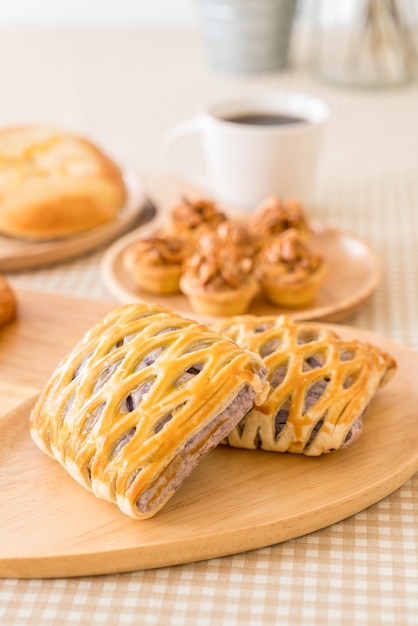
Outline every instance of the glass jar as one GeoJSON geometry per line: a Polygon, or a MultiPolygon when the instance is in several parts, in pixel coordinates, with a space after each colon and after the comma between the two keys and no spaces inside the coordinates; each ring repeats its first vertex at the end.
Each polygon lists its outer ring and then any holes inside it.
{"type": "Polygon", "coordinates": [[[418,1],[412,0],[321,0],[317,17],[316,64],[319,75],[325,80],[349,86],[368,87],[381,87],[397,85],[408,82],[416,76],[417,66],[417,50],[416,37],[418,1]]]}

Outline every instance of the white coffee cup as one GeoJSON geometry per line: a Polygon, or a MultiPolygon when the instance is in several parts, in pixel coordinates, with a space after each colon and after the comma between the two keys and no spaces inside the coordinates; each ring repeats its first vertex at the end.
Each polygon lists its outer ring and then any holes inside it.
{"type": "Polygon", "coordinates": [[[238,98],[213,104],[196,116],[174,127],[163,138],[161,147],[164,160],[175,172],[194,185],[211,194],[219,201],[240,209],[252,210],[268,196],[276,195],[284,199],[292,197],[304,203],[312,201],[321,145],[330,110],[327,104],[318,98],[298,92],[274,92],[267,94],[238,98]],[[200,172],[186,165],[181,157],[180,142],[194,134],[199,137],[205,170],[200,172]],[[292,118],[292,122],[284,123],[282,118],[292,118]]]}

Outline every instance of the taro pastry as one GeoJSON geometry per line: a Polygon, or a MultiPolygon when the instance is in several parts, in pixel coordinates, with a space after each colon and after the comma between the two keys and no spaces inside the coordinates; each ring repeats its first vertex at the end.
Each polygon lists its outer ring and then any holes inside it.
{"type": "Polygon", "coordinates": [[[343,340],[334,332],[319,324],[300,323],[292,322],[285,316],[265,316],[259,317],[246,315],[217,322],[212,327],[235,341],[242,347],[251,350],[262,358],[267,369],[271,389],[265,402],[248,413],[238,425],[228,436],[226,442],[232,446],[251,449],[260,448],[271,451],[296,453],[314,456],[344,448],[355,442],[361,433],[363,415],[379,388],[390,380],[396,369],[396,363],[391,356],[377,347],[357,340],[343,340]]]}
{"type": "Polygon", "coordinates": [[[144,303],[120,306],[93,327],[55,370],[37,402],[30,419],[31,434],[36,444],[48,455],[56,459],[76,481],[99,497],[114,503],[126,514],[134,518],[146,518],[154,515],[173,495],[202,458],[224,438],[254,405],[265,400],[269,387],[266,381],[266,369],[260,357],[242,348],[200,323],[185,319],[165,308],[144,303]]]}

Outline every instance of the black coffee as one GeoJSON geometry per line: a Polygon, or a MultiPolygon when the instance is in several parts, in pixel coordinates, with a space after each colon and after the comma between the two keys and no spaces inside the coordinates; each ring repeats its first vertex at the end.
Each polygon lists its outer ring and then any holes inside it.
{"type": "Polygon", "coordinates": [[[300,123],[306,123],[307,119],[283,114],[265,113],[246,113],[244,114],[239,114],[225,118],[225,121],[241,124],[261,126],[271,126],[286,125],[300,123]]]}

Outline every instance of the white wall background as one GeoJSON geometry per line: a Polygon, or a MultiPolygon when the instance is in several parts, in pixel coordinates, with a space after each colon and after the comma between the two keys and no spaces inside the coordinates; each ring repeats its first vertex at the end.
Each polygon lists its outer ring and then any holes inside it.
{"type": "MultiPolygon", "coordinates": [[[[15,24],[57,24],[61,23],[72,24],[135,24],[147,26],[173,26],[194,27],[198,26],[198,0],[0,0],[0,25],[15,24]]],[[[299,14],[303,18],[310,20],[315,13],[315,8],[318,0],[300,0],[299,14]]],[[[348,0],[338,0],[338,2],[345,2],[348,0]]]]}
{"type": "Polygon", "coordinates": [[[196,0],[0,0],[0,23],[4,24],[27,23],[42,23],[46,24],[61,23],[90,23],[115,24],[172,25],[195,26],[197,21],[196,0]]]}

